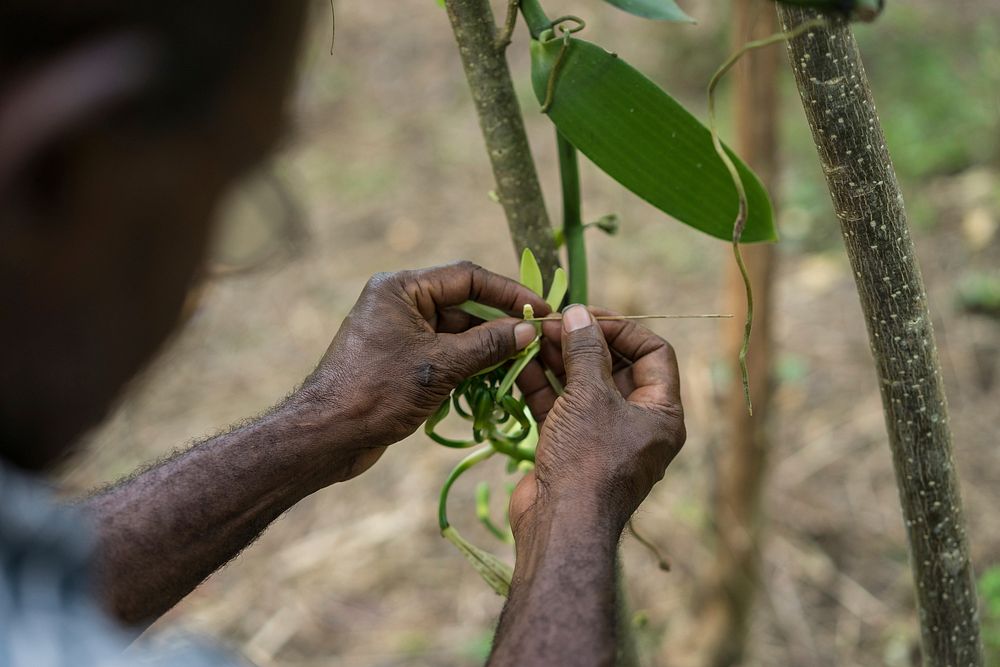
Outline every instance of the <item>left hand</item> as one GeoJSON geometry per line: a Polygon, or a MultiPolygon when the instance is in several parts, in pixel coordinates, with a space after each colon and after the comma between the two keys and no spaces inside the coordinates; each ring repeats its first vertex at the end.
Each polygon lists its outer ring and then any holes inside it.
{"type": "Polygon", "coordinates": [[[320,419],[341,432],[336,440],[344,441],[343,429],[350,431],[348,439],[358,452],[349,465],[350,477],[361,473],[379,459],[385,447],[411,434],[434,412],[460,381],[509,357],[530,343],[536,335],[534,327],[514,317],[483,323],[454,307],[469,299],[511,313],[520,313],[525,304],[531,304],[537,316],[542,317],[551,311],[543,299],[516,282],[466,261],[434,268],[373,275],[318,366],[290,401],[306,405],[312,420],[320,419]]]}

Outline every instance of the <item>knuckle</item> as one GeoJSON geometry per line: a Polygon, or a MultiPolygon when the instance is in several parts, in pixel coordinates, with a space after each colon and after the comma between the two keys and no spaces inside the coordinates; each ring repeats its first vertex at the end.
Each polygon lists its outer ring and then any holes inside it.
{"type": "Polygon", "coordinates": [[[506,357],[510,346],[509,346],[507,338],[502,332],[496,329],[489,329],[482,339],[483,352],[484,356],[491,360],[498,360],[506,357]]]}
{"type": "Polygon", "coordinates": [[[679,452],[686,443],[687,435],[686,427],[683,421],[679,423],[674,432],[673,447],[675,454],[679,452]]]}
{"type": "Polygon", "coordinates": [[[687,435],[683,407],[677,403],[662,407],[659,422],[657,430],[664,435],[665,441],[669,444],[669,448],[674,455],[681,450],[686,441],[687,435]]]}
{"type": "Polygon", "coordinates": [[[389,272],[379,272],[370,277],[365,286],[365,291],[371,292],[380,290],[397,279],[398,274],[389,272]]]}
{"type": "Polygon", "coordinates": [[[486,271],[481,266],[472,261],[462,259],[464,260],[458,260],[445,265],[444,268],[451,272],[473,275],[486,271]]]}
{"type": "Polygon", "coordinates": [[[676,351],[674,347],[670,342],[665,339],[657,337],[662,343],[665,354],[668,361],[672,363],[676,363],[677,358],[676,351]]]}
{"type": "Polygon", "coordinates": [[[569,351],[569,355],[574,361],[588,364],[603,361],[605,354],[605,350],[604,346],[600,340],[594,336],[582,336],[571,342],[569,351]]]}

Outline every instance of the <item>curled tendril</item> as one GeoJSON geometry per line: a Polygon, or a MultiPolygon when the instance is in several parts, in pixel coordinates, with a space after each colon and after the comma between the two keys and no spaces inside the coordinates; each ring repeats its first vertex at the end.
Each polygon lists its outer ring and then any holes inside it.
{"type": "Polygon", "coordinates": [[[572,34],[583,30],[586,26],[586,22],[576,16],[566,15],[553,20],[549,25],[548,29],[543,34],[543,42],[547,34],[550,39],[556,39],[555,34],[557,30],[562,33],[562,45],[547,82],[546,97],[541,109],[541,113],[547,113],[553,102],[556,82],[569,48],[572,34]],[[572,27],[565,27],[565,23],[572,23],[572,27]]]}
{"type": "Polygon", "coordinates": [[[564,34],[570,34],[582,31],[586,26],[586,22],[582,19],[573,15],[565,15],[555,19],[549,23],[548,29],[555,31],[557,29],[564,34]],[[573,23],[572,27],[565,27],[564,23],[573,23]]]}
{"type": "Polygon", "coordinates": [[[734,162],[724,148],[718,133],[715,111],[715,91],[720,81],[746,53],[778,43],[785,42],[800,36],[811,30],[824,26],[827,22],[823,16],[804,23],[786,32],[780,32],[765,38],[747,43],[728,58],[712,77],[708,86],[708,103],[709,127],[714,149],[731,176],[738,198],[738,210],[733,224],[732,243],[732,252],[745,288],[746,300],[746,315],[742,343],[738,359],[745,402],[749,415],[753,414],[750,386],[749,370],[747,360],[754,322],[754,295],[751,280],[742,253],[740,245],[748,214],[748,201],[743,180],[734,162]]]}

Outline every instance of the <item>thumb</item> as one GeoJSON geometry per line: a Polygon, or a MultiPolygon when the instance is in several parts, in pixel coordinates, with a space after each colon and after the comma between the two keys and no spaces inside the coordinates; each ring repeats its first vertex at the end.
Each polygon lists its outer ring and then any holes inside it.
{"type": "Polygon", "coordinates": [[[501,363],[529,344],[536,337],[536,330],[533,325],[511,318],[486,322],[459,334],[446,334],[441,336],[446,342],[451,370],[462,378],[466,378],[494,365],[501,363]]]}
{"type": "Polygon", "coordinates": [[[572,305],[563,312],[562,349],[566,375],[566,385],[568,389],[576,384],[606,385],[613,386],[612,373],[612,360],[602,331],[587,308],[580,305],[572,305]]]}

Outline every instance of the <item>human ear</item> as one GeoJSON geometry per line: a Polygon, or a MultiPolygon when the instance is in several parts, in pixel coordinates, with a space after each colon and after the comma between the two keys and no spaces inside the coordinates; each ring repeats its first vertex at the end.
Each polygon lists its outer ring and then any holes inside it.
{"type": "Polygon", "coordinates": [[[57,149],[62,141],[92,123],[101,121],[119,105],[140,94],[153,83],[157,62],[157,50],[151,40],[136,32],[120,32],[99,37],[71,48],[21,73],[0,96],[0,201],[9,196],[17,181],[47,154],[57,149]]]}

